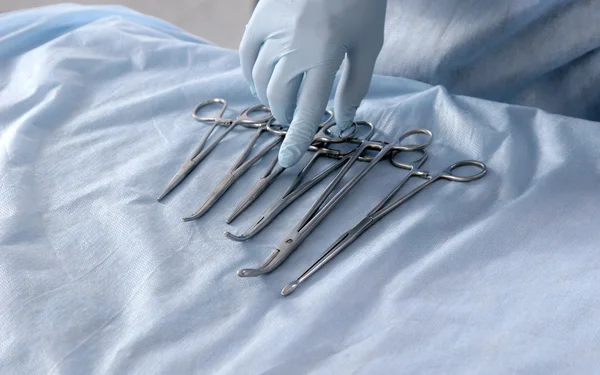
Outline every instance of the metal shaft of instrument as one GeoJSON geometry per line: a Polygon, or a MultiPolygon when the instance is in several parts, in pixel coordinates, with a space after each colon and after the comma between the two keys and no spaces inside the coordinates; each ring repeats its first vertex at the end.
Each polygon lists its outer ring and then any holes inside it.
{"type": "Polygon", "coordinates": [[[429,140],[425,144],[404,146],[400,148],[396,145],[387,143],[373,142],[363,142],[343,168],[318,199],[296,228],[292,231],[288,237],[282,241],[275,251],[280,252],[280,258],[286,259],[320,223],[343,198],[347,196],[352,189],[384,158],[390,156],[393,152],[414,151],[422,151],[425,156],[418,161],[422,164],[426,160],[427,155],[424,149],[431,143],[432,135],[430,131],[419,129],[415,129],[406,133],[400,138],[400,142],[412,135],[421,134],[425,134],[430,136],[429,140]],[[349,181],[328,201],[327,200],[353,165],[367,150],[373,150],[378,151],[376,155],[371,160],[368,166],[365,168],[349,181]]]}
{"type": "Polygon", "coordinates": [[[372,142],[363,142],[351,157],[318,199],[309,210],[302,220],[276,248],[258,269],[243,269],[238,271],[238,276],[243,277],[253,277],[272,272],[275,269],[287,259],[291,254],[319,224],[335,206],[338,203],[345,197],[356,184],[373,169],[375,165],[392,151],[395,145],[389,144],[382,145],[372,142]],[[361,172],[342,187],[328,202],[326,202],[340,182],[363,152],[374,145],[377,145],[379,152],[361,172]]]}
{"type": "Polygon", "coordinates": [[[238,125],[254,128],[264,126],[273,118],[268,108],[261,104],[249,107],[241,112],[235,120],[223,117],[227,109],[227,101],[220,98],[212,98],[204,101],[198,104],[195,108],[192,115],[195,120],[202,122],[212,122],[212,125],[207,133],[203,137],[190,156],[185,161],[156,200],[161,200],[183,182],[185,179],[214,148],[238,125]],[[199,115],[199,111],[207,107],[217,104],[221,106],[217,113],[214,117],[204,117],[199,115]],[[211,144],[207,144],[218,126],[226,126],[225,130],[215,137],[211,144]],[[267,114],[261,117],[251,116],[251,113],[255,115],[259,113],[267,114]]]}
{"type": "Polygon", "coordinates": [[[196,212],[189,217],[181,219],[184,221],[190,221],[195,220],[203,216],[226,192],[237,180],[255,164],[266,154],[282,142],[283,138],[284,137],[280,136],[270,142],[254,155],[250,159],[246,160],[257,142],[262,133],[266,131],[266,127],[259,127],[251,140],[233,166],[224,178],[212,192],[206,201],[200,206],[196,212]]]}
{"type": "Polygon", "coordinates": [[[385,208],[392,199],[412,177],[418,176],[423,178],[426,174],[417,170],[412,170],[399,184],[362,219],[356,225],[346,232],[341,235],[304,273],[293,282],[285,286],[281,292],[282,295],[286,296],[290,294],[301,284],[323,267],[364,233],[386,215],[433,182],[432,178],[405,196],[399,199],[392,204],[385,208]]]}
{"type": "Polygon", "coordinates": [[[319,149],[295,178],[284,194],[269,207],[258,220],[253,223],[242,235],[235,235],[229,232],[224,233],[229,238],[236,241],[244,241],[253,237],[265,228],[283,211],[300,197],[338,169],[347,161],[343,158],[337,161],[306,182],[302,183],[304,178],[319,157],[326,154],[325,150],[319,149]]]}
{"type": "Polygon", "coordinates": [[[236,120],[229,125],[226,129],[217,136],[213,142],[208,146],[204,149],[202,149],[207,141],[211,133],[216,129],[216,125],[212,125],[210,133],[206,134],[198,148],[194,151],[198,154],[192,158],[193,163],[198,163],[202,161],[206,157],[237,125],[241,124],[241,122],[236,120]]]}
{"type": "Polygon", "coordinates": [[[161,193],[157,199],[159,202],[163,199],[179,185],[195,168],[219,143],[219,142],[241,122],[235,121],[227,123],[223,123],[222,121],[214,121],[209,130],[202,138],[200,143],[194,150],[190,159],[188,159],[171,180],[166,187],[161,193]],[[227,128],[206,148],[204,148],[210,137],[218,126],[228,125],[227,128]]]}
{"type": "Polygon", "coordinates": [[[265,192],[268,187],[286,170],[278,164],[278,158],[276,157],[272,161],[265,174],[262,175],[259,180],[251,189],[247,195],[240,201],[226,221],[227,224],[230,224],[257,200],[260,195],[265,192]]]}
{"type": "Polygon", "coordinates": [[[455,163],[442,172],[434,176],[426,172],[419,169],[425,159],[422,159],[420,164],[416,168],[412,168],[407,176],[372,210],[356,225],[348,231],[341,235],[321,256],[318,260],[297,279],[283,288],[281,294],[285,296],[291,294],[297,287],[320,269],[381,219],[406,202],[423,190],[437,181],[444,179],[445,180],[459,182],[468,182],[476,180],[484,176],[487,172],[487,168],[484,163],[473,160],[465,160],[455,163]],[[399,192],[411,177],[418,177],[425,178],[426,181],[391,203],[390,202],[399,192]],[[461,176],[453,173],[454,170],[464,166],[469,166],[476,167],[480,169],[478,173],[468,176],[461,176]]]}
{"type": "MultiPolygon", "coordinates": [[[[282,167],[278,164],[278,157],[275,157],[261,178],[255,183],[247,194],[238,204],[226,222],[228,225],[232,222],[256,201],[259,197],[262,194],[267,190],[286,169],[282,167]]],[[[317,142],[309,147],[308,151],[315,151],[318,153],[322,152],[322,148],[317,142]]]]}
{"type": "MultiPolygon", "coordinates": [[[[315,136],[309,150],[318,152],[316,154],[303,169],[298,176],[303,178],[318,156],[326,156],[337,159],[347,159],[354,150],[345,154],[338,150],[328,148],[328,143],[337,143],[360,144],[364,139],[369,141],[374,131],[373,125],[365,121],[359,121],[355,123],[350,134],[345,136],[334,137],[329,129],[333,123],[326,121],[320,125],[320,130],[315,136]],[[365,127],[370,130],[360,138],[353,138],[359,127],[365,127]]],[[[279,166],[275,167],[277,160],[273,160],[266,172],[250,190],[248,194],[242,199],[227,220],[228,225],[230,223],[254,202],[256,201],[261,194],[265,192],[268,187],[274,183],[285,169],[279,166]]],[[[231,238],[237,237],[233,235],[231,238]]]]}
{"type": "Polygon", "coordinates": [[[306,216],[302,219],[300,223],[293,232],[302,233],[301,240],[296,239],[295,243],[295,247],[299,246],[303,239],[310,234],[336,205],[350,192],[352,188],[362,180],[375,166],[381,160],[388,154],[393,145],[385,145],[365,168],[357,175],[349,181],[328,201],[327,200],[331,195],[338,185],[354,164],[358,158],[367,148],[369,144],[365,144],[347,161],[342,170],[338,173],[333,181],[329,184],[324,192],[310,209],[306,216]]]}

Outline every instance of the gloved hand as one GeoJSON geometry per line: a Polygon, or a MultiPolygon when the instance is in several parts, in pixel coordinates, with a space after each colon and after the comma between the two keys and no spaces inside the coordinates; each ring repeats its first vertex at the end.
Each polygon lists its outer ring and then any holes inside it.
{"type": "Polygon", "coordinates": [[[248,24],[240,46],[240,58],[244,75],[252,90],[263,104],[270,107],[274,116],[279,122],[290,125],[289,131],[280,149],[279,163],[286,168],[295,164],[307,150],[316,132],[329,99],[336,74],[345,58],[346,62],[335,96],[334,112],[340,132],[352,125],[357,109],[369,88],[376,60],[382,47],[387,0],[260,0],[248,24]]]}

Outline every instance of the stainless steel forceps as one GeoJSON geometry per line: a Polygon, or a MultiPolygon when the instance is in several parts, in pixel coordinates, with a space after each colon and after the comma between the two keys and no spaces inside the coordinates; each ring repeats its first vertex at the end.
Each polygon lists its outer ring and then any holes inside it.
{"type": "Polygon", "coordinates": [[[389,157],[396,153],[410,151],[421,151],[431,144],[433,135],[429,130],[421,129],[414,129],[401,136],[397,144],[393,144],[376,141],[368,141],[362,142],[358,149],[346,163],[344,168],[340,171],[300,222],[280,243],[265,261],[256,269],[242,269],[237,272],[239,277],[253,277],[272,272],[276,268],[286,260],[291,254],[308,236],[326,216],[350,191],[375,165],[385,157],[389,157]],[[328,201],[334,190],[358,158],[368,150],[378,151],[367,167],[345,185],[328,201]],[[402,141],[415,134],[423,134],[428,136],[427,141],[422,144],[402,146],[402,141]]]}
{"type": "MultiPolygon", "coordinates": [[[[303,282],[320,269],[337,255],[350,245],[359,237],[380,220],[388,214],[418,193],[435,182],[441,180],[445,180],[457,182],[470,182],[478,179],[484,176],[487,171],[485,164],[479,161],[469,160],[464,160],[451,165],[442,172],[432,176],[429,172],[419,170],[421,163],[416,168],[412,168],[409,174],[370,212],[352,228],[340,236],[318,259],[315,263],[311,266],[299,277],[293,282],[284,287],[280,294],[286,296],[290,294],[303,282]],[[403,196],[391,203],[392,198],[399,192],[409,179],[416,176],[428,178],[425,182],[403,196]],[[454,174],[455,170],[464,166],[473,166],[481,169],[478,173],[465,177],[454,174]]],[[[396,162],[392,160],[395,165],[398,166],[396,162]]]]}
{"type": "MultiPolygon", "coordinates": [[[[259,125],[253,137],[235,163],[201,206],[191,216],[181,219],[184,221],[190,221],[195,220],[203,216],[226,192],[233,184],[255,164],[270,151],[282,142],[287,132],[283,127],[275,123],[275,119],[271,118],[267,123],[259,125]],[[253,156],[249,158],[248,157],[261,135],[264,131],[278,136],[262,148],[253,156]]],[[[333,113],[327,109],[326,114],[326,120],[320,124],[320,128],[319,135],[330,142],[341,142],[345,140],[344,136],[338,139],[325,136],[324,130],[328,129],[335,124],[331,121],[333,118],[333,113]]]]}
{"type": "Polygon", "coordinates": [[[215,98],[200,102],[193,111],[193,116],[197,121],[204,122],[212,122],[212,126],[202,139],[200,143],[194,150],[192,154],[184,163],[157,199],[159,202],[178,186],[197,166],[220,142],[229,133],[239,124],[248,127],[254,128],[266,123],[272,118],[270,111],[265,105],[255,105],[243,110],[235,120],[222,117],[227,109],[227,103],[225,99],[215,98]],[[221,108],[214,117],[202,117],[197,114],[203,108],[213,104],[221,104],[221,108]],[[225,126],[226,130],[216,137],[214,141],[206,147],[205,146],[209,138],[218,126],[225,126]],[[250,117],[251,113],[262,112],[269,114],[258,118],[254,118],[250,117]]]}
{"type": "MultiPolygon", "coordinates": [[[[229,238],[236,241],[244,241],[250,239],[261,231],[271,223],[276,217],[301,196],[339,168],[356,152],[356,148],[346,152],[325,147],[319,147],[312,157],[295,178],[292,183],[283,195],[275,201],[251,227],[241,235],[235,235],[229,232],[224,233],[229,238]],[[304,182],[303,181],[306,176],[319,157],[324,157],[337,159],[334,163],[329,166],[312,178],[304,182]]],[[[248,207],[267,187],[273,183],[275,179],[283,170],[283,168],[273,170],[273,165],[267,172],[257,183],[251,190],[249,194],[242,200],[234,212],[234,217],[238,215],[242,209],[248,207]]],[[[364,121],[355,122],[357,127],[366,127],[370,130],[359,138],[353,138],[346,141],[348,143],[360,145],[363,140],[369,140],[374,132],[373,124],[364,121]]],[[[362,161],[370,161],[370,157],[358,157],[362,161]]],[[[228,224],[232,218],[230,217],[228,224]]]]}
{"type": "MultiPolygon", "coordinates": [[[[339,150],[329,148],[328,144],[333,135],[329,128],[322,130],[315,135],[310,150],[315,152],[312,157],[297,176],[288,191],[288,194],[300,182],[308,172],[314,163],[322,156],[342,160],[347,160],[353,151],[345,153],[339,150]]],[[[278,159],[275,159],[266,171],[243,199],[238,204],[231,215],[227,220],[227,224],[229,224],[251,205],[268,187],[272,185],[285,169],[277,164],[278,159]]],[[[358,127],[365,127],[369,129],[366,135],[362,135],[358,138],[349,138],[341,134],[339,139],[344,139],[343,143],[354,144],[360,144],[363,140],[369,140],[374,132],[374,128],[372,124],[364,121],[360,121],[353,124],[351,128],[353,135],[358,131],[358,127]]],[[[319,174],[320,178],[312,185],[316,184],[340,166],[336,163],[325,171],[323,175],[319,174]]],[[[364,161],[365,157],[360,159],[364,161]]]]}

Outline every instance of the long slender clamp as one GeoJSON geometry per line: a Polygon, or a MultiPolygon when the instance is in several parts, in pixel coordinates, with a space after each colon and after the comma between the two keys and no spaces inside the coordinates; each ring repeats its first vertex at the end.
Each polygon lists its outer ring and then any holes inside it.
{"type": "Polygon", "coordinates": [[[282,289],[281,294],[286,296],[292,293],[296,288],[329,262],[337,255],[353,243],[359,237],[384,217],[421,191],[435,182],[443,179],[456,182],[468,182],[476,180],[484,176],[487,171],[486,166],[482,162],[471,160],[465,160],[452,165],[442,172],[436,175],[431,175],[427,172],[418,170],[413,168],[407,176],[370,212],[352,228],[343,234],[299,277],[293,282],[288,284],[282,289]],[[427,181],[417,187],[408,193],[391,203],[392,198],[399,192],[409,179],[416,176],[421,177],[426,177],[427,181]],[[454,175],[452,171],[464,166],[474,166],[481,170],[477,173],[466,177],[454,175]]]}
{"type": "MultiPolygon", "coordinates": [[[[264,193],[286,169],[278,165],[278,158],[275,158],[271,163],[265,172],[250,190],[246,196],[240,201],[232,213],[226,221],[229,224],[242,213],[264,193]]],[[[323,122],[314,138],[308,151],[316,151],[317,154],[336,154],[336,150],[327,149],[327,143],[351,142],[354,135],[358,129],[356,123],[352,126],[346,134],[341,134],[337,137],[331,132],[331,128],[336,124],[323,122]]],[[[371,134],[372,132],[372,125],[369,124],[371,134]]]]}
{"type": "MultiPolygon", "coordinates": [[[[273,117],[266,123],[258,127],[255,134],[233,166],[200,207],[190,216],[182,219],[182,221],[190,221],[198,219],[208,212],[213,206],[227,191],[233,184],[270,151],[280,144],[285,137],[286,131],[282,126],[276,124],[273,117]],[[276,135],[276,138],[272,140],[259,150],[256,154],[249,158],[248,157],[263,132],[267,132],[276,135]]],[[[329,125],[334,114],[330,111],[326,111],[327,118],[324,123],[329,125]]]]}
{"type": "Polygon", "coordinates": [[[203,136],[200,143],[194,150],[189,158],[184,163],[156,200],[160,201],[163,199],[179,185],[221,141],[227,135],[239,124],[248,127],[256,127],[269,121],[272,117],[268,108],[263,105],[255,105],[248,108],[239,115],[236,120],[225,118],[223,116],[227,108],[227,103],[224,99],[217,98],[204,101],[198,104],[193,111],[193,116],[197,121],[204,122],[212,122],[212,125],[208,132],[203,136]],[[221,108],[214,117],[202,117],[198,115],[199,111],[203,108],[214,104],[221,104],[221,108]],[[212,143],[207,146],[206,145],[211,135],[218,126],[225,126],[226,130],[220,133],[212,143]],[[263,112],[268,114],[260,118],[253,118],[249,115],[256,112],[263,112]]]}
{"type": "Polygon", "coordinates": [[[272,272],[287,259],[331,211],[351,190],[361,180],[372,170],[377,163],[393,153],[424,150],[432,141],[433,135],[429,130],[421,129],[414,129],[401,136],[397,144],[392,144],[374,141],[364,141],[340,171],[300,222],[280,243],[272,252],[268,258],[257,269],[242,269],[237,272],[239,277],[253,277],[272,272]],[[352,179],[328,200],[342,179],[359,157],[368,150],[374,150],[378,151],[368,166],[352,179]],[[402,141],[415,134],[423,134],[429,137],[423,144],[402,146],[402,141]]]}
{"type": "MultiPolygon", "coordinates": [[[[229,232],[224,233],[229,238],[236,241],[244,241],[253,237],[265,228],[282,212],[290,205],[300,197],[345,164],[348,159],[356,152],[356,148],[348,152],[342,152],[338,150],[324,147],[320,147],[299,173],[283,195],[274,202],[250,228],[241,235],[235,235],[229,232]],[[335,162],[307,181],[303,182],[310,169],[320,157],[324,157],[337,159],[335,162]]],[[[368,133],[357,138],[350,139],[346,142],[360,144],[364,140],[369,140],[374,132],[373,124],[363,121],[355,123],[359,127],[368,127],[368,133]]],[[[248,200],[253,200],[257,198],[251,189],[250,193],[240,204],[241,208],[249,206],[248,200]]],[[[273,182],[266,179],[261,179],[254,187],[259,187],[263,190],[273,182]]],[[[370,157],[358,157],[362,161],[370,161],[370,157]]]]}

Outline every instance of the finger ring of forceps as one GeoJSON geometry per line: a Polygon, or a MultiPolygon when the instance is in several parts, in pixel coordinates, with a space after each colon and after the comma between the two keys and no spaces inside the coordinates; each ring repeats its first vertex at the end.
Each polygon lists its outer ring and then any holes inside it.
{"type": "MultiPolygon", "coordinates": [[[[446,168],[443,172],[433,175],[428,172],[419,169],[425,160],[423,160],[411,168],[408,174],[381,202],[353,227],[342,235],[299,277],[293,282],[288,284],[282,289],[281,294],[286,296],[292,293],[297,287],[329,262],[337,255],[353,243],[358,238],[381,219],[427,187],[437,181],[444,180],[456,182],[470,182],[479,179],[485,175],[487,171],[485,164],[479,161],[471,160],[466,160],[455,163],[446,168]],[[424,177],[427,179],[421,185],[392,202],[393,198],[412,177],[424,177]],[[477,173],[465,177],[457,175],[453,172],[457,169],[466,166],[471,166],[480,169],[477,173]]],[[[397,166],[402,163],[396,162],[392,157],[392,162],[397,166]]]]}
{"type": "MultiPolygon", "coordinates": [[[[347,140],[346,143],[358,146],[346,152],[336,149],[327,148],[328,144],[318,148],[311,158],[298,174],[283,195],[276,200],[262,215],[242,235],[235,235],[229,232],[225,232],[225,236],[236,241],[245,241],[253,237],[265,228],[282,212],[289,206],[303,195],[345,164],[353,155],[362,141],[370,139],[374,132],[374,128],[372,124],[364,121],[355,122],[357,127],[365,127],[368,133],[364,135],[358,135],[354,138],[347,140]],[[332,158],[336,161],[307,181],[303,181],[320,157],[332,158]]],[[[275,168],[272,164],[266,172],[252,188],[246,197],[240,202],[227,222],[229,223],[253,202],[271,185],[284,169],[280,167],[275,168]]],[[[372,159],[367,156],[358,156],[360,161],[369,161],[372,159]]]]}
{"type": "MultiPolygon", "coordinates": [[[[194,214],[181,220],[186,221],[195,220],[203,216],[225,193],[235,182],[270,151],[282,142],[287,132],[285,128],[276,125],[274,117],[263,126],[259,126],[254,136],[244,150],[234,165],[209,196],[207,200],[200,206],[194,214]],[[249,158],[248,156],[253,149],[260,136],[265,131],[278,136],[261,149],[253,156],[249,158]]],[[[352,139],[357,130],[356,124],[346,134],[342,134],[338,137],[334,136],[330,129],[336,124],[332,122],[333,114],[331,111],[326,111],[326,120],[321,123],[319,127],[319,132],[315,135],[313,147],[318,149],[320,143],[342,143],[352,139]]]]}
{"type": "Polygon", "coordinates": [[[201,141],[168,184],[156,200],[160,201],[163,199],[185,180],[186,178],[222,140],[226,136],[238,125],[253,128],[259,127],[267,123],[272,117],[269,109],[263,105],[254,105],[242,111],[235,120],[223,117],[228,105],[226,100],[218,98],[214,98],[199,103],[195,108],[192,115],[197,121],[211,123],[212,125],[201,141]],[[213,117],[203,117],[198,114],[202,109],[214,105],[220,105],[220,108],[213,117]],[[210,137],[219,126],[227,128],[218,135],[212,143],[206,145],[210,137]],[[256,118],[250,116],[255,113],[265,113],[262,117],[256,118]]]}
{"type": "Polygon", "coordinates": [[[237,272],[239,277],[254,277],[272,272],[288,258],[342,199],[348,195],[352,188],[372,170],[379,161],[392,156],[392,153],[396,153],[412,151],[422,151],[426,158],[425,148],[431,144],[433,137],[431,131],[424,129],[414,129],[401,136],[398,142],[394,144],[377,141],[365,141],[361,143],[357,150],[336,176],[298,224],[277,246],[263,263],[257,269],[242,269],[237,272]],[[376,151],[376,154],[367,166],[356,176],[347,183],[333,196],[333,192],[340,182],[360,156],[368,151],[376,151]],[[403,145],[403,141],[412,136],[419,134],[427,135],[427,140],[420,144],[403,145]]]}

